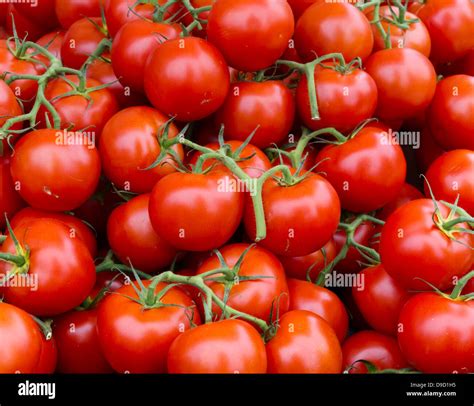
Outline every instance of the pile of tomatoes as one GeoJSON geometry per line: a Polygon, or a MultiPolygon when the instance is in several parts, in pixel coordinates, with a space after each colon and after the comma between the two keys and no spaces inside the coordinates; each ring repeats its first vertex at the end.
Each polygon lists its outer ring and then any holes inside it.
{"type": "Polygon", "coordinates": [[[378,373],[383,372],[474,373],[474,59],[474,3],[470,0],[377,0],[355,1],[299,0],[38,0],[0,4],[0,84],[1,192],[0,212],[0,373],[378,373]]]}

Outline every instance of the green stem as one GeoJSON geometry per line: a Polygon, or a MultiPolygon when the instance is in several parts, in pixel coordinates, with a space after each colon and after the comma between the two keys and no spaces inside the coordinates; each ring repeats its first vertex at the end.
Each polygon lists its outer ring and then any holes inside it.
{"type": "Polygon", "coordinates": [[[474,270],[472,271],[471,271],[465,275],[460,279],[459,279],[450,296],[451,299],[458,299],[460,296],[463,289],[468,282],[468,281],[474,277],[474,270]]]}

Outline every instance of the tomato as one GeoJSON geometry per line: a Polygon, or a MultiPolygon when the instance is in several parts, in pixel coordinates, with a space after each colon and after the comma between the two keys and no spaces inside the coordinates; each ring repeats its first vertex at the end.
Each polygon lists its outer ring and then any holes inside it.
{"type": "MultiPolygon", "coordinates": [[[[139,299],[132,285],[126,285],[104,299],[99,305],[97,319],[97,324],[100,344],[105,357],[115,371],[121,373],[166,373],[166,366],[167,352],[174,339],[194,324],[200,324],[199,314],[195,310],[193,301],[182,291],[177,286],[167,290],[161,299],[162,306],[147,308],[129,298],[139,299]]],[[[157,294],[168,285],[161,283],[154,289],[157,294]]],[[[150,281],[144,281],[145,288],[149,286],[150,281]]]]}
{"type": "Polygon", "coordinates": [[[16,188],[11,176],[10,167],[11,157],[5,153],[3,156],[0,156],[1,186],[0,213],[0,230],[4,230],[6,225],[5,214],[10,220],[12,215],[13,215],[25,205],[16,188]]]}
{"type": "Polygon", "coordinates": [[[153,189],[150,198],[149,209],[152,226],[160,237],[177,249],[188,251],[205,251],[215,249],[226,243],[234,233],[241,221],[244,203],[244,194],[233,188],[235,180],[227,170],[214,169],[206,174],[188,173],[178,173],[171,174],[160,180],[153,189]]]}
{"type": "MultiPolygon", "coordinates": [[[[278,255],[289,256],[304,256],[312,253],[320,249],[329,241],[336,230],[340,215],[340,204],[335,190],[325,179],[316,174],[308,174],[302,181],[290,186],[279,185],[278,180],[271,178],[264,183],[262,196],[267,230],[266,238],[259,242],[260,245],[278,255]]],[[[254,240],[256,233],[256,228],[254,210],[249,201],[245,208],[244,223],[247,235],[254,240]]]]}
{"type": "Polygon", "coordinates": [[[135,20],[124,25],[115,36],[112,47],[112,62],[113,70],[124,86],[128,86],[134,91],[144,92],[144,79],[146,62],[150,54],[163,42],[178,38],[181,31],[179,25],[172,25],[161,23],[155,23],[145,20],[135,20]]]}
{"type": "MultiPolygon", "coordinates": [[[[380,249],[382,263],[386,271],[406,288],[414,290],[426,290],[428,286],[425,282],[413,278],[420,278],[430,283],[441,290],[447,289],[460,277],[469,271],[474,260],[474,254],[470,247],[474,245],[474,237],[466,233],[454,233],[455,241],[438,228],[433,219],[439,219],[434,213],[435,209],[433,201],[429,199],[418,199],[405,204],[389,216],[382,230],[380,249]]],[[[450,210],[438,201],[439,210],[445,219],[448,215],[450,210]]],[[[468,226],[460,224],[460,226],[465,228],[468,226]]]]}
{"type": "Polygon", "coordinates": [[[284,314],[280,319],[278,329],[275,335],[266,345],[268,364],[268,373],[340,373],[342,368],[342,352],[337,336],[329,324],[321,317],[311,312],[304,310],[294,310],[284,314]]]}
{"type": "MultiPolygon", "coordinates": [[[[218,281],[205,282],[222,300],[225,296],[225,290],[230,287],[226,302],[228,306],[237,310],[254,316],[269,322],[273,309],[273,318],[276,312],[283,313],[288,310],[288,288],[283,267],[277,258],[265,249],[255,246],[247,252],[236,275],[231,277],[229,275],[231,285],[218,281]],[[253,277],[257,279],[239,281],[240,277],[253,277]]],[[[240,243],[228,245],[219,250],[227,265],[232,269],[249,245],[240,243]]],[[[197,275],[221,268],[219,259],[215,254],[204,261],[197,271],[197,275]]],[[[216,304],[212,310],[217,316],[221,315],[221,310],[216,304]]],[[[214,277],[225,276],[222,274],[218,274],[214,277]]]]}
{"type": "Polygon", "coordinates": [[[382,120],[389,120],[406,119],[417,115],[428,107],[434,95],[436,87],[436,73],[430,61],[419,52],[409,48],[393,48],[379,51],[371,55],[366,64],[366,70],[376,83],[378,91],[378,105],[376,113],[382,120]]]}
{"type": "Polygon", "coordinates": [[[257,147],[264,148],[281,142],[289,133],[293,123],[295,112],[295,105],[294,98],[290,90],[280,81],[267,81],[265,82],[242,82],[234,83],[230,90],[226,100],[215,116],[215,122],[216,126],[224,125],[226,138],[243,141],[247,139],[252,132],[256,131],[251,141],[257,147]]]}
{"type": "Polygon", "coordinates": [[[467,75],[456,75],[444,79],[439,82],[428,114],[430,129],[435,141],[443,148],[447,150],[456,149],[469,149],[474,150],[474,122],[469,118],[474,112],[474,77],[467,75]]]}
{"type": "MultiPolygon", "coordinates": [[[[165,125],[168,121],[167,117],[155,109],[143,105],[122,110],[113,116],[104,127],[99,143],[99,149],[105,175],[120,189],[137,193],[143,193],[150,192],[155,184],[163,177],[175,171],[175,162],[171,156],[167,155],[161,164],[152,169],[148,169],[156,160],[160,154],[161,150],[158,138],[164,135],[165,125]]],[[[173,149],[181,161],[185,157],[181,144],[177,144],[173,149]]],[[[173,138],[179,133],[176,127],[172,122],[168,130],[168,137],[173,138]]]]}
{"type": "Polygon", "coordinates": [[[470,49],[474,47],[474,6],[470,0],[429,0],[416,11],[417,16],[423,21],[429,32],[433,46],[432,49],[431,58],[436,62],[446,62],[455,60],[465,55],[470,49]]]}
{"type": "Polygon", "coordinates": [[[433,163],[435,159],[442,155],[445,151],[441,146],[437,144],[431,132],[428,128],[424,128],[421,132],[420,137],[420,148],[415,150],[416,155],[416,162],[419,170],[424,173],[428,170],[429,166],[433,163]]]}
{"type": "Polygon", "coordinates": [[[2,338],[2,344],[0,347],[0,373],[4,374],[23,373],[34,373],[41,357],[43,343],[42,338],[43,334],[37,324],[29,314],[22,310],[10,304],[0,302],[0,335],[2,338]]]}
{"type": "Polygon", "coordinates": [[[429,184],[436,199],[454,203],[459,195],[459,201],[458,205],[469,213],[474,213],[474,151],[458,149],[447,152],[436,159],[429,168],[426,174],[427,181],[425,184],[425,195],[430,198],[429,184]]]}
{"type": "Polygon", "coordinates": [[[357,57],[364,59],[368,57],[372,51],[374,40],[370,24],[365,15],[352,5],[344,3],[334,3],[318,2],[306,9],[306,10],[297,22],[294,36],[296,48],[300,56],[306,61],[311,61],[318,57],[334,52],[341,53],[346,61],[349,62],[357,57]]]}
{"type": "Polygon", "coordinates": [[[375,82],[367,73],[360,69],[353,69],[345,73],[336,72],[334,64],[327,68],[317,68],[315,74],[316,90],[320,119],[312,120],[310,102],[308,92],[308,84],[306,76],[302,76],[296,91],[296,97],[298,113],[306,126],[313,130],[317,130],[323,128],[332,127],[339,131],[346,133],[351,131],[362,122],[372,117],[377,106],[377,88],[375,82]]]}
{"type": "Polygon", "coordinates": [[[318,4],[318,3],[322,3],[326,0],[288,0],[293,12],[295,20],[296,22],[301,16],[305,10],[315,3],[318,4]]]}
{"type": "Polygon", "coordinates": [[[411,365],[425,373],[472,373],[474,369],[474,359],[472,355],[474,351],[474,302],[470,301],[454,300],[449,299],[435,293],[422,293],[415,296],[407,302],[401,312],[399,322],[402,328],[399,330],[398,337],[399,344],[403,354],[411,365]]]}
{"type": "Polygon", "coordinates": [[[11,161],[11,173],[13,181],[17,183],[21,197],[31,206],[36,209],[59,211],[72,210],[86,201],[92,194],[97,186],[100,174],[100,160],[98,152],[87,136],[81,133],[68,133],[50,129],[44,129],[30,132],[23,136],[15,147],[15,153],[11,161]]]}
{"type": "Polygon", "coordinates": [[[125,275],[117,271],[106,271],[98,273],[96,278],[96,282],[93,288],[88,297],[88,300],[95,300],[100,293],[106,288],[108,292],[113,292],[119,289],[125,284],[129,283],[131,277],[125,275]]]}
{"type": "Polygon", "coordinates": [[[55,338],[51,337],[48,341],[42,332],[42,348],[40,358],[38,363],[35,369],[34,373],[39,374],[52,374],[55,372],[57,364],[57,346],[55,338]]]}
{"type": "MultiPolygon", "coordinates": [[[[4,275],[17,272],[12,278],[10,284],[1,288],[5,300],[33,314],[40,316],[53,316],[69,310],[81,304],[87,296],[95,282],[95,269],[93,260],[85,244],[78,238],[71,238],[69,227],[57,220],[42,218],[21,224],[13,230],[23,250],[28,247],[29,253],[23,266],[15,265],[9,262],[0,262],[0,273],[4,275]]],[[[9,235],[1,248],[2,253],[16,253],[13,240],[9,235]]]]}
{"type": "MultiPolygon", "coordinates": [[[[58,59],[61,59],[61,48],[65,33],[62,31],[54,31],[44,35],[35,42],[48,50],[48,51],[58,59]]],[[[49,66],[50,62],[44,55],[38,54],[35,58],[43,62],[47,66],[49,66]]],[[[47,69],[43,66],[38,68],[42,72],[47,69]]]]}
{"type": "Polygon", "coordinates": [[[356,286],[352,287],[352,295],[360,311],[364,318],[370,325],[374,329],[381,333],[389,335],[396,336],[398,328],[398,319],[403,306],[410,296],[406,289],[401,285],[386,272],[382,265],[377,265],[363,270],[360,274],[363,279],[363,288],[356,286]]]}
{"type": "Polygon", "coordinates": [[[101,7],[103,7],[104,0],[70,0],[66,1],[60,0],[55,0],[55,11],[59,22],[63,28],[67,29],[76,21],[85,17],[101,17],[101,7]]]}
{"type": "Polygon", "coordinates": [[[213,45],[202,39],[193,37],[180,38],[165,42],[155,49],[149,58],[145,68],[145,76],[144,81],[145,91],[151,103],[159,110],[166,114],[174,117],[180,121],[192,121],[201,119],[213,113],[223,104],[229,89],[230,74],[225,61],[220,53],[213,45]]]}
{"type": "Polygon", "coordinates": [[[394,338],[384,335],[374,331],[367,330],[357,332],[348,338],[342,346],[344,370],[350,368],[348,372],[352,374],[368,373],[367,368],[362,362],[357,362],[362,360],[367,361],[374,365],[379,372],[388,369],[394,369],[396,370],[409,367],[401,352],[397,342],[394,338]]]}
{"type": "Polygon", "coordinates": [[[333,261],[337,253],[334,241],[331,239],[319,250],[304,256],[295,257],[281,256],[279,258],[285,270],[285,272],[288,277],[306,281],[309,270],[309,278],[313,281],[317,278],[319,274],[326,265],[333,261]]]}
{"type": "Polygon", "coordinates": [[[142,194],[115,209],[111,214],[108,220],[107,233],[110,246],[119,259],[125,264],[131,263],[135,268],[145,272],[155,272],[164,269],[171,264],[176,254],[176,252],[169,244],[159,237],[152,227],[148,211],[148,207],[150,198],[150,194],[142,194]]]}
{"type": "Polygon", "coordinates": [[[382,220],[386,220],[396,209],[402,206],[410,201],[423,198],[423,194],[415,187],[405,182],[397,196],[393,200],[388,203],[378,212],[377,217],[382,220]]]}
{"type": "MultiPolygon", "coordinates": [[[[72,131],[83,131],[87,133],[95,140],[100,137],[101,131],[108,119],[114,115],[118,110],[118,105],[116,100],[110,90],[106,89],[95,90],[90,92],[86,91],[84,95],[81,94],[63,97],[61,96],[73,90],[71,85],[65,80],[67,80],[78,86],[79,80],[77,76],[68,75],[64,78],[57,78],[47,84],[45,91],[45,95],[54,107],[58,114],[61,121],[61,128],[67,128],[72,131]]],[[[41,121],[41,126],[46,127],[47,122],[53,123],[53,118],[50,112],[43,105],[39,111],[38,117],[41,121]]],[[[102,84],[94,79],[86,79],[86,88],[93,88],[102,84]]]]}
{"type": "Polygon", "coordinates": [[[362,213],[371,211],[382,207],[397,196],[404,183],[406,174],[406,163],[402,149],[397,143],[391,131],[369,125],[360,130],[354,137],[341,144],[328,145],[319,152],[316,159],[320,163],[317,169],[323,173],[337,192],[341,202],[342,208],[354,212],[362,213]]]}
{"type": "Polygon", "coordinates": [[[219,0],[213,7],[209,15],[207,30],[208,38],[222,53],[229,65],[236,69],[248,72],[252,72],[266,68],[275,63],[283,54],[294,32],[294,21],[291,8],[285,0],[219,0]]]}
{"type": "Polygon", "coordinates": [[[463,57],[451,63],[449,63],[442,67],[441,73],[446,76],[449,75],[465,74],[466,75],[474,76],[474,47],[463,57]]]}
{"type": "Polygon", "coordinates": [[[53,332],[56,339],[58,350],[58,360],[57,369],[59,373],[113,373],[112,369],[105,359],[100,347],[99,338],[97,330],[97,310],[94,309],[79,311],[72,311],[56,318],[53,324],[53,332]]]}

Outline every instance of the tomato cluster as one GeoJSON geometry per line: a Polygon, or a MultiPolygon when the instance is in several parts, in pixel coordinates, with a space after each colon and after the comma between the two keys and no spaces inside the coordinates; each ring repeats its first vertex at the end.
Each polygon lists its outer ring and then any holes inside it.
{"type": "Polygon", "coordinates": [[[0,136],[1,140],[0,269],[0,373],[374,373],[383,372],[474,373],[474,119],[474,3],[470,0],[372,0],[360,1],[288,0],[40,0],[0,4],[0,136]]]}

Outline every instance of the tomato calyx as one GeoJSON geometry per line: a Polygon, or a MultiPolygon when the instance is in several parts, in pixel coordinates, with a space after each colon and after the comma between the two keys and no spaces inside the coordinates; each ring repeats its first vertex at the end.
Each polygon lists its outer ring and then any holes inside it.
{"type": "MultiPolygon", "coordinates": [[[[18,275],[23,275],[28,273],[29,268],[29,264],[30,252],[29,247],[23,248],[19,242],[12,229],[7,216],[5,216],[8,233],[14,244],[15,250],[15,254],[7,253],[0,253],[0,260],[3,261],[8,262],[13,265],[12,271],[11,269],[6,276],[8,281],[18,275]]],[[[4,284],[7,281],[3,281],[4,284]]]]}
{"type": "Polygon", "coordinates": [[[352,369],[357,369],[356,364],[363,364],[367,370],[367,374],[416,374],[420,373],[420,372],[410,368],[392,369],[380,369],[373,363],[367,360],[361,359],[355,361],[342,372],[345,374],[349,374],[352,369]]]}
{"type": "Polygon", "coordinates": [[[462,296],[462,292],[465,287],[469,281],[473,278],[474,278],[474,270],[468,273],[458,280],[454,288],[449,297],[451,300],[462,301],[468,301],[474,299],[474,293],[467,294],[462,296]]]}
{"type": "Polygon", "coordinates": [[[35,322],[39,325],[41,331],[47,341],[51,340],[53,336],[52,328],[52,324],[53,320],[52,319],[44,320],[44,321],[35,316],[31,315],[31,316],[35,322]]]}

